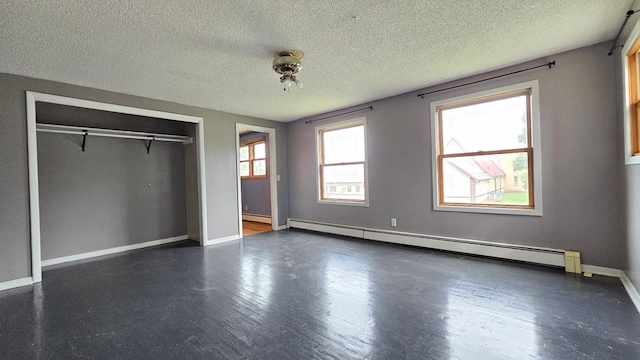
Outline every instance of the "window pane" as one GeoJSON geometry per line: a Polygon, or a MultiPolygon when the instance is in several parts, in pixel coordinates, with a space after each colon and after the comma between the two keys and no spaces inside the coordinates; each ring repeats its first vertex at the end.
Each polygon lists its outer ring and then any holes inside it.
{"type": "Polygon", "coordinates": [[[266,160],[255,160],[253,163],[253,175],[256,176],[262,176],[266,175],[266,160]]]}
{"type": "Polygon", "coordinates": [[[444,154],[452,154],[470,152],[514,149],[527,147],[527,123],[526,119],[527,103],[527,96],[523,95],[516,97],[449,109],[442,110],[442,134],[444,154]]]}
{"type": "Polygon", "coordinates": [[[266,158],[266,147],[264,142],[262,142],[254,144],[254,159],[262,159],[266,158]]]}
{"type": "Polygon", "coordinates": [[[325,199],[357,200],[361,201],[365,201],[364,184],[364,164],[356,164],[354,165],[349,165],[329,166],[323,167],[323,182],[325,199]],[[360,191],[350,192],[347,190],[354,185],[360,191]]]}
{"type": "Polygon", "coordinates": [[[356,126],[344,129],[332,130],[324,132],[323,139],[324,163],[327,164],[349,162],[365,161],[364,129],[363,125],[356,126]]]}
{"type": "Polygon", "coordinates": [[[241,146],[239,149],[239,153],[240,161],[245,161],[249,160],[249,148],[246,144],[245,146],[241,146]]]}
{"type": "Polygon", "coordinates": [[[239,170],[241,178],[242,177],[248,176],[250,175],[249,168],[249,163],[248,161],[246,162],[241,162],[240,165],[239,170]]]}
{"type": "Polygon", "coordinates": [[[443,159],[443,182],[444,202],[451,203],[474,204],[492,204],[502,206],[516,205],[525,206],[529,205],[528,178],[528,170],[527,152],[496,155],[447,158],[443,159]],[[516,177],[518,181],[514,181],[516,177]]]}

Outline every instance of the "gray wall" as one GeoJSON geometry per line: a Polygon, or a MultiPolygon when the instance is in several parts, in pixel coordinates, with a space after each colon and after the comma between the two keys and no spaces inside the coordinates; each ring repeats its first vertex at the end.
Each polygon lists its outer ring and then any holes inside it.
{"type": "Polygon", "coordinates": [[[275,128],[277,136],[278,172],[283,180],[278,183],[278,196],[280,225],[284,225],[288,216],[287,165],[286,124],[211,110],[66,84],[5,74],[0,74],[0,121],[4,129],[0,133],[0,283],[31,276],[30,251],[28,169],[26,122],[26,99],[25,94],[27,90],[121,105],[204,117],[205,172],[208,230],[207,239],[215,239],[238,234],[237,172],[236,165],[235,123],[240,123],[275,128]]]}
{"type": "MultiPolygon", "coordinates": [[[[268,171],[266,179],[253,179],[241,180],[243,213],[260,215],[271,216],[270,183],[271,174],[268,171]]],[[[240,141],[252,139],[258,137],[265,137],[265,140],[267,152],[267,165],[270,159],[268,134],[264,133],[252,133],[240,136],[240,141]]]]}
{"type": "MultiPolygon", "coordinates": [[[[616,88],[614,58],[606,56],[609,44],[599,44],[493,72],[434,87],[436,89],[484,78],[555,60],[558,65],[551,70],[545,68],[479,84],[426,96],[424,101],[415,95],[428,89],[372,102],[374,110],[353,116],[367,116],[367,149],[369,176],[369,207],[317,204],[314,134],[314,125],[305,124],[304,119],[288,124],[290,213],[292,218],[375,228],[581,251],[583,263],[618,268],[625,266],[625,243],[621,224],[620,189],[620,140],[616,115],[616,88]],[[544,213],[543,217],[445,212],[432,210],[430,102],[534,79],[538,79],[540,88],[542,179],[544,213]],[[397,228],[390,228],[390,217],[397,217],[397,228]]],[[[338,117],[335,122],[349,117],[338,117]]]]}
{"type": "MultiPolygon", "coordinates": [[[[38,133],[38,156],[42,259],[49,259],[187,234],[184,152],[183,144],[156,141],[152,144],[149,154],[146,153],[145,142],[141,140],[95,137],[88,137],[84,153],[80,145],[83,136],[46,133],[38,133]]],[[[37,122],[172,134],[184,134],[184,123],[43,103],[36,106],[37,122]]]]}

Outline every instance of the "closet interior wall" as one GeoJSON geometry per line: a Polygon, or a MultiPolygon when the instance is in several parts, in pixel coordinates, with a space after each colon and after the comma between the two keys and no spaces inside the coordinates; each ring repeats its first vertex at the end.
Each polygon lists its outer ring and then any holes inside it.
{"type": "MultiPolygon", "coordinates": [[[[187,181],[191,182],[195,179],[197,185],[195,150],[187,150],[181,143],[154,141],[148,154],[144,140],[89,136],[86,141],[85,152],[81,151],[82,136],[39,132],[37,136],[42,260],[47,260],[117,247],[197,233],[188,230],[187,213],[196,219],[190,224],[198,229],[197,191],[195,205],[192,198],[187,201],[187,181]],[[195,174],[186,176],[186,167],[195,174]]],[[[36,103],[37,123],[42,123],[193,136],[195,125],[174,121],[108,112],[47,103],[36,103]]],[[[195,144],[186,145],[195,148],[195,144]]]]}

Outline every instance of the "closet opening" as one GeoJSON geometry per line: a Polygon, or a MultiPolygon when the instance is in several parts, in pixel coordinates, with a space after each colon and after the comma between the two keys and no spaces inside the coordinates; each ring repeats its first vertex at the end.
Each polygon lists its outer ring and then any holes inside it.
{"type": "Polygon", "coordinates": [[[202,118],[31,92],[27,92],[27,117],[29,148],[29,184],[30,188],[32,271],[33,283],[42,280],[42,266],[46,266],[187,239],[193,240],[204,246],[206,242],[206,230],[202,118]]]}

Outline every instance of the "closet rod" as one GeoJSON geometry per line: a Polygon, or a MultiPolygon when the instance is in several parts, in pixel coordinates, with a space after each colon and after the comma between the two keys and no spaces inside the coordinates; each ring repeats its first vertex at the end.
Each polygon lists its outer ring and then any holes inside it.
{"type": "Polygon", "coordinates": [[[118,130],[105,129],[73,126],[38,123],[36,126],[36,130],[40,132],[59,133],[65,134],[82,135],[96,136],[133,139],[162,141],[173,142],[177,142],[185,144],[189,144],[193,142],[192,138],[187,136],[163,134],[118,130]]]}

